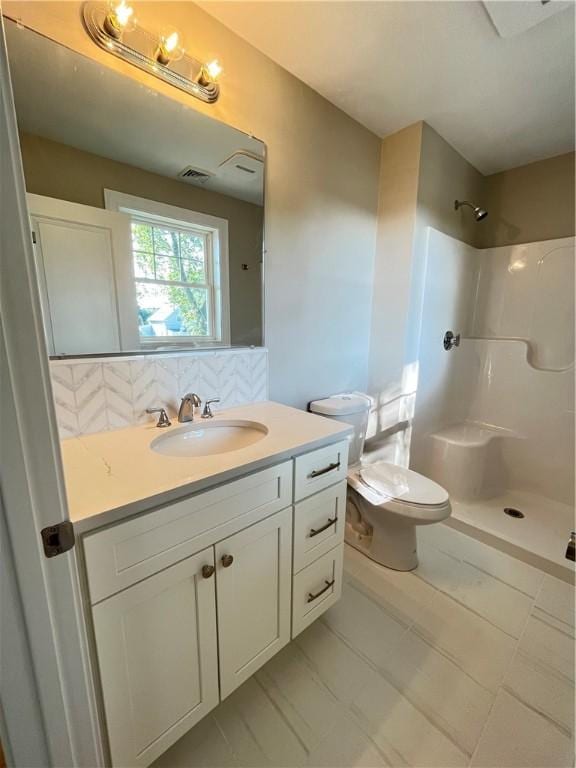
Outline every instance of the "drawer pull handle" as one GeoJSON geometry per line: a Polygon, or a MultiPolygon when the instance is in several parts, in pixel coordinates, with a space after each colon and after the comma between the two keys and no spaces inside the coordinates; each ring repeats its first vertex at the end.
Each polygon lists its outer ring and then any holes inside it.
{"type": "Polygon", "coordinates": [[[312,602],[318,598],[328,590],[335,584],[335,578],[331,581],[325,581],[325,586],[319,592],[315,594],[311,593],[308,594],[307,603],[312,602]]]}
{"type": "Polygon", "coordinates": [[[335,470],[339,469],[341,465],[340,461],[330,464],[326,467],[322,469],[318,470],[314,470],[309,474],[309,478],[315,478],[323,475],[335,470]]]}
{"type": "Polygon", "coordinates": [[[234,559],[232,555],[227,554],[227,555],[222,556],[221,561],[223,567],[227,568],[231,566],[233,562],[234,559]]]}
{"type": "Polygon", "coordinates": [[[318,535],[332,526],[336,524],[337,520],[337,516],[333,519],[328,519],[327,523],[318,529],[310,529],[309,536],[310,538],[314,537],[318,535]]]}
{"type": "Polygon", "coordinates": [[[204,579],[207,579],[213,576],[215,569],[213,565],[204,565],[201,572],[204,579]]]}

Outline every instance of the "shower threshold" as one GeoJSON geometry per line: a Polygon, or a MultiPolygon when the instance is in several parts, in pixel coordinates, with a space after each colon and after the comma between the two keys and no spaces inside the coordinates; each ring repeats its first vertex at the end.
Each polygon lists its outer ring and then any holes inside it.
{"type": "Polygon", "coordinates": [[[523,492],[511,492],[504,495],[481,501],[467,502],[452,500],[452,516],[446,521],[448,525],[570,583],[574,583],[575,573],[575,564],[564,557],[571,530],[575,530],[575,515],[574,508],[547,498],[523,492]],[[503,511],[510,508],[521,512],[525,517],[514,517],[503,511]]]}

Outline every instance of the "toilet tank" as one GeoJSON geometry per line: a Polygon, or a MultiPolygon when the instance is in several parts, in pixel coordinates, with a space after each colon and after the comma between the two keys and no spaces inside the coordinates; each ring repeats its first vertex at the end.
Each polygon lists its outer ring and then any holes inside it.
{"type": "Polygon", "coordinates": [[[309,405],[309,410],[314,413],[340,421],[354,427],[354,434],[350,437],[349,466],[359,463],[363,450],[371,404],[371,400],[367,395],[360,393],[343,393],[323,399],[312,401],[309,405]]]}

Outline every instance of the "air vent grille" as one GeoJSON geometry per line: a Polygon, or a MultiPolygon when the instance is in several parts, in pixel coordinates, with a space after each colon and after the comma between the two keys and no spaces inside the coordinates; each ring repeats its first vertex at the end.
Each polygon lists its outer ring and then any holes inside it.
{"type": "Polygon", "coordinates": [[[187,166],[177,175],[183,179],[195,183],[204,184],[214,175],[212,174],[192,166],[187,166]]]}

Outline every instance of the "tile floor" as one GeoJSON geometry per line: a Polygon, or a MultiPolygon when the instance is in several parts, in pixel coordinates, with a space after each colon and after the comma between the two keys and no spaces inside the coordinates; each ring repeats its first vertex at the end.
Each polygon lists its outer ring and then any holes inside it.
{"type": "Polygon", "coordinates": [[[414,573],[398,573],[381,568],[348,547],[343,599],[281,652],[158,760],[154,768],[295,767],[427,766],[437,768],[453,766],[545,768],[573,766],[574,678],[574,588],[442,524],[420,530],[420,566],[414,573]]]}

